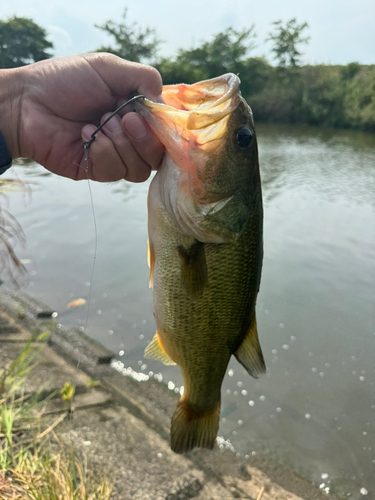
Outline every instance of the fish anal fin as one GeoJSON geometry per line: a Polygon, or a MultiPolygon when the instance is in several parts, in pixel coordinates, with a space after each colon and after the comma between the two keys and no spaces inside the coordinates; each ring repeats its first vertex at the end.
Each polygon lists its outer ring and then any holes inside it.
{"type": "Polygon", "coordinates": [[[212,409],[201,410],[189,405],[188,401],[182,399],[179,402],[172,418],[171,427],[171,449],[176,453],[184,453],[196,448],[205,448],[212,449],[215,443],[216,438],[219,426],[220,404],[220,399],[212,409]]]}
{"type": "Polygon", "coordinates": [[[168,355],[165,351],[160,339],[158,332],[157,331],[151,342],[146,348],[144,352],[144,358],[152,359],[160,361],[166,365],[174,365],[176,364],[168,355]]]}
{"type": "Polygon", "coordinates": [[[148,249],[148,265],[150,269],[149,283],[149,287],[152,288],[153,286],[153,281],[155,262],[155,254],[154,247],[151,241],[147,239],[148,249]]]}
{"type": "Polygon", "coordinates": [[[258,378],[266,372],[266,368],[262,351],[259,342],[255,314],[254,314],[250,327],[245,337],[240,346],[234,354],[236,358],[244,367],[253,378],[258,378]]]}
{"type": "Polygon", "coordinates": [[[181,246],[178,247],[178,251],[181,265],[181,278],[184,289],[188,296],[194,300],[199,299],[202,295],[207,282],[207,267],[204,249],[204,244],[198,241],[197,241],[187,249],[181,246]]]}

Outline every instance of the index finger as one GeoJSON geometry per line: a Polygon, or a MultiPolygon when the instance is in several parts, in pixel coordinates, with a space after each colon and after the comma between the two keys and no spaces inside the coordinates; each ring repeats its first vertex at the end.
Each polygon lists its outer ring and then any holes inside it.
{"type": "Polygon", "coordinates": [[[83,56],[98,73],[104,82],[112,92],[119,96],[128,97],[129,92],[136,91],[151,100],[160,102],[162,90],[162,79],[160,73],[153,67],[137,63],[127,61],[112,54],[102,53],[92,53],[83,55],[83,56]]]}

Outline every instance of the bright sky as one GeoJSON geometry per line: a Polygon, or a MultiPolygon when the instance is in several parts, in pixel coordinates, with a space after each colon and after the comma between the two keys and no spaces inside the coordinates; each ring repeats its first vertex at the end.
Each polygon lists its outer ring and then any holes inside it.
{"type": "Polygon", "coordinates": [[[94,50],[109,40],[102,31],[94,27],[95,24],[101,24],[108,20],[120,21],[125,5],[128,7],[127,21],[154,28],[162,40],[161,53],[167,56],[174,54],[178,48],[190,48],[203,40],[210,40],[213,35],[231,26],[237,29],[245,28],[255,24],[258,37],[258,47],[252,54],[270,56],[270,44],[265,42],[271,27],[271,23],[280,19],[286,21],[296,16],[298,23],[309,22],[310,43],[305,47],[304,63],[346,64],[355,61],[364,64],[375,64],[375,0],[188,0],[177,1],[167,0],[128,0],[125,4],[123,0],[16,0],[8,1],[2,0],[0,4],[0,18],[5,19],[13,15],[29,17],[46,29],[55,46],[54,55],[60,56],[80,53],[94,50]]]}

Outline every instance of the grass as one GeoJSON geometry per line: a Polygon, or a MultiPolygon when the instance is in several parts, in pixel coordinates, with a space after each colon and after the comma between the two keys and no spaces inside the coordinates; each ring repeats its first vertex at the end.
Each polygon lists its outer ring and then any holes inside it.
{"type": "MultiPolygon", "coordinates": [[[[45,345],[49,332],[38,335],[34,333],[19,356],[0,372],[0,500],[11,500],[109,500],[112,488],[106,476],[98,481],[75,455],[73,449],[67,452],[66,447],[59,439],[54,430],[68,414],[69,410],[61,415],[46,429],[42,430],[42,422],[43,407],[48,399],[57,394],[53,394],[43,398],[43,389],[36,394],[25,394],[24,385],[29,373],[36,365],[35,359],[45,345]]],[[[66,384],[61,394],[69,397],[69,405],[74,395],[73,387],[66,384]]]]}
{"type": "Polygon", "coordinates": [[[75,456],[73,452],[69,455],[62,450],[58,453],[50,456],[48,452],[37,449],[20,453],[17,463],[8,473],[0,470],[0,498],[4,499],[51,500],[106,500],[110,498],[112,488],[106,477],[98,485],[91,472],[90,474],[75,456]]]}
{"type": "MultiPolygon", "coordinates": [[[[14,247],[17,243],[25,247],[25,237],[20,225],[14,217],[2,205],[5,203],[0,203],[0,267],[2,270],[2,274],[7,274],[12,282],[16,285],[20,284],[26,277],[26,269],[14,251],[14,247]]],[[[27,184],[17,179],[0,179],[0,201],[7,203],[7,193],[12,191],[21,192],[29,192],[30,188],[27,184]]]]}

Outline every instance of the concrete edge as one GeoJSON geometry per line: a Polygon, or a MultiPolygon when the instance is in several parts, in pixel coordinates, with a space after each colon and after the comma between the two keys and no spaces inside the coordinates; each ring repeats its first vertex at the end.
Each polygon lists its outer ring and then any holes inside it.
{"type": "Polygon", "coordinates": [[[104,365],[109,364],[115,356],[115,353],[111,351],[95,340],[91,338],[78,329],[72,328],[67,328],[56,320],[58,314],[53,309],[22,291],[14,291],[1,286],[0,291],[0,300],[11,315],[16,315],[30,331],[38,331],[50,330],[52,335],[49,341],[50,345],[55,346],[75,361],[80,362],[84,361],[89,364],[104,365]]]}

